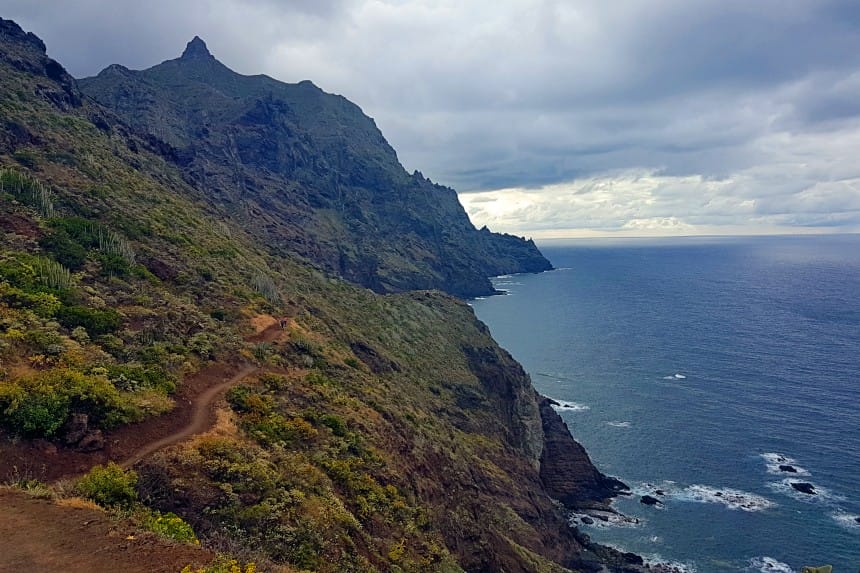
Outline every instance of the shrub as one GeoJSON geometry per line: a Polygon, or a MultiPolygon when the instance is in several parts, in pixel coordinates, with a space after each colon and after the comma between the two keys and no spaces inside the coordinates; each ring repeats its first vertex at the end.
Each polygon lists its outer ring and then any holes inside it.
{"type": "Polygon", "coordinates": [[[193,569],[191,565],[185,566],[180,573],[257,573],[256,565],[252,562],[242,565],[235,559],[220,554],[211,564],[203,568],[193,569]]]}
{"type": "Polygon", "coordinates": [[[6,419],[4,423],[10,426],[22,435],[29,437],[52,437],[62,426],[68,417],[70,399],[66,396],[54,393],[39,393],[21,397],[15,408],[6,409],[6,419]]]}
{"type": "Polygon", "coordinates": [[[82,245],[72,239],[65,230],[59,229],[39,239],[39,245],[44,249],[53,255],[58,262],[70,269],[77,270],[81,268],[86,261],[87,251],[82,245]]]}
{"type": "Polygon", "coordinates": [[[135,487],[137,483],[137,474],[131,470],[124,470],[117,464],[110,462],[105,466],[97,465],[76,483],[76,488],[81,495],[103,506],[131,506],[137,499],[137,493],[135,487]]]}
{"type": "Polygon", "coordinates": [[[85,328],[90,336],[97,336],[107,334],[116,331],[121,325],[122,319],[118,312],[112,309],[94,309],[82,306],[63,306],[57,313],[57,317],[62,324],[68,328],[73,329],[80,326],[85,328]]]}
{"type": "Polygon", "coordinates": [[[285,376],[269,372],[259,375],[259,381],[269,390],[275,392],[281,391],[286,389],[290,386],[289,379],[285,376]]]}
{"type": "Polygon", "coordinates": [[[117,391],[106,379],[96,376],[88,376],[70,369],[60,368],[0,383],[0,410],[3,414],[0,422],[14,432],[31,437],[50,437],[56,434],[73,412],[87,413],[93,425],[108,426],[128,420],[129,414],[117,391]]]}
{"type": "Polygon", "coordinates": [[[156,512],[149,516],[144,525],[149,530],[169,538],[180,542],[198,544],[200,543],[192,527],[180,517],[175,514],[170,512],[163,514],[156,512]]]}
{"type": "Polygon", "coordinates": [[[157,365],[145,366],[133,365],[110,365],[106,367],[108,378],[114,386],[123,391],[137,391],[145,389],[154,389],[166,394],[172,394],[176,388],[175,380],[161,367],[157,365]]]}
{"type": "Polygon", "coordinates": [[[346,422],[339,416],[331,414],[326,414],[321,416],[319,421],[324,425],[330,428],[335,436],[344,437],[347,433],[347,429],[346,422]]]}
{"type": "Polygon", "coordinates": [[[25,308],[30,309],[39,316],[43,318],[49,318],[55,316],[63,304],[56,295],[44,292],[29,292],[26,290],[8,285],[8,283],[0,283],[0,300],[13,308],[25,308]]]}

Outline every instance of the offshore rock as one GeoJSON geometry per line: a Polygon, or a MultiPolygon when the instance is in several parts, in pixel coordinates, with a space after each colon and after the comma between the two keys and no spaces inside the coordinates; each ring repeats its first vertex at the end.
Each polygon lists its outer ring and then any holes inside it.
{"type": "Polygon", "coordinates": [[[806,482],[790,482],[791,487],[797,491],[810,495],[816,495],[816,491],[812,483],[806,482]]]}

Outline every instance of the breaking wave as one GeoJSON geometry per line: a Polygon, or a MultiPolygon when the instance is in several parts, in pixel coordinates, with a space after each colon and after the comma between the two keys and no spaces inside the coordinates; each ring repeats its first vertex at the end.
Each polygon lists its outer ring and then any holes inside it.
{"type": "Polygon", "coordinates": [[[778,505],[768,499],[759,495],[730,488],[721,488],[698,484],[682,487],[677,486],[674,482],[667,481],[660,484],[643,484],[633,492],[639,495],[650,495],[662,500],[670,500],[694,503],[718,503],[729,509],[752,512],[765,510],[778,505]]]}
{"type": "Polygon", "coordinates": [[[789,474],[799,476],[807,476],[811,475],[809,471],[798,465],[795,459],[779,453],[769,452],[760,455],[767,465],[767,471],[772,474],[785,475],[789,474]]]}
{"type": "Polygon", "coordinates": [[[557,411],[569,411],[573,412],[580,411],[585,411],[590,409],[590,406],[584,404],[573,402],[565,401],[553,400],[554,404],[551,406],[557,411]]]}
{"type": "Polygon", "coordinates": [[[831,516],[840,526],[860,532],[860,515],[843,512],[830,513],[831,516]]]}
{"type": "Polygon", "coordinates": [[[794,573],[794,569],[790,566],[771,557],[764,556],[760,557],[755,557],[749,561],[749,570],[759,571],[763,573],[794,573]]]}

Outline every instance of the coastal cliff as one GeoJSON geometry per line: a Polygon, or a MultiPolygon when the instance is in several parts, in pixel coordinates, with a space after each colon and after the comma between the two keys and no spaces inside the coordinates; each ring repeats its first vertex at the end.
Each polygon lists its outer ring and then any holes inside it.
{"type": "MultiPolygon", "coordinates": [[[[171,511],[188,523],[208,548],[227,549],[271,569],[337,571],[635,571],[636,561],[594,545],[569,526],[557,499],[570,508],[595,507],[617,492],[619,483],[600,474],[550,405],[536,394],[524,369],[500,348],[466,302],[436,290],[406,290],[418,286],[447,288],[452,294],[487,291],[486,275],[515,270],[538,271],[549,267],[530,242],[473,229],[452,191],[437,187],[419,175],[394,174],[392,153],[370,121],[345,100],[308,85],[285,86],[268,78],[234,75],[194,40],[182,58],[138,74],[113,66],[100,75],[129,77],[112,109],[84,95],[62,66],[47,57],[43,43],[12,22],[0,19],[0,453],[5,461],[22,460],[34,478],[77,474],[98,462],[130,461],[137,478],[134,495],[147,510],[171,511]],[[243,371],[216,405],[208,432],[139,458],[121,457],[125,441],[151,436],[154,443],[177,411],[238,371],[243,371]],[[165,73],[179,81],[176,94],[190,103],[221,102],[230,81],[248,90],[273,90],[273,100],[256,93],[235,107],[208,107],[204,125],[186,122],[177,111],[145,90],[163,95],[165,73]],[[361,134],[354,143],[343,134],[329,147],[308,125],[330,125],[334,118],[361,134]],[[208,87],[194,79],[195,98],[184,92],[189,72],[211,75],[225,84],[208,87]],[[270,142],[284,153],[270,160],[252,152],[254,138],[270,142]],[[131,102],[158,101],[140,109],[145,125],[133,123],[131,102]],[[225,140],[247,138],[224,160],[225,140]],[[367,267],[357,253],[386,254],[367,267]],[[222,130],[226,125],[256,125],[248,132],[222,130]],[[286,119],[262,119],[280,107],[286,119]]],[[[115,93],[91,81],[83,93],[115,93]]]]}
{"type": "Polygon", "coordinates": [[[516,272],[539,272],[552,268],[531,240],[475,229],[452,189],[432,183],[419,172],[407,173],[372,119],[346,98],[324,92],[308,80],[289,85],[261,75],[243,76],[221,64],[198,37],[188,44],[182,56],[138,72],[114,64],[96,76],[79,81],[81,91],[118,115],[136,132],[164,143],[164,154],[218,216],[238,223],[274,253],[301,257],[327,272],[382,293],[434,288],[465,297],[495,293],[487,277],[516,272]]]}

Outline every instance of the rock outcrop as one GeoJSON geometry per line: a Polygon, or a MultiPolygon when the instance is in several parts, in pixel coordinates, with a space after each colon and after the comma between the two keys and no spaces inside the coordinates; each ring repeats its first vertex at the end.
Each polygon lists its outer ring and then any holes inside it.
{"type": "Polygon", "coordinates": [[[539,405],[544,437],[544,445],[540,462],[540,477],[546,491],[554,498],[559,500],[567,507],[573,509],[601,506],[600,500],[607,500],[629,490],[620,480],[603,475],[592,463],[585,449],[573,439],[567,425],[553,408],[551,400],[543,397],[539,405]]]}

